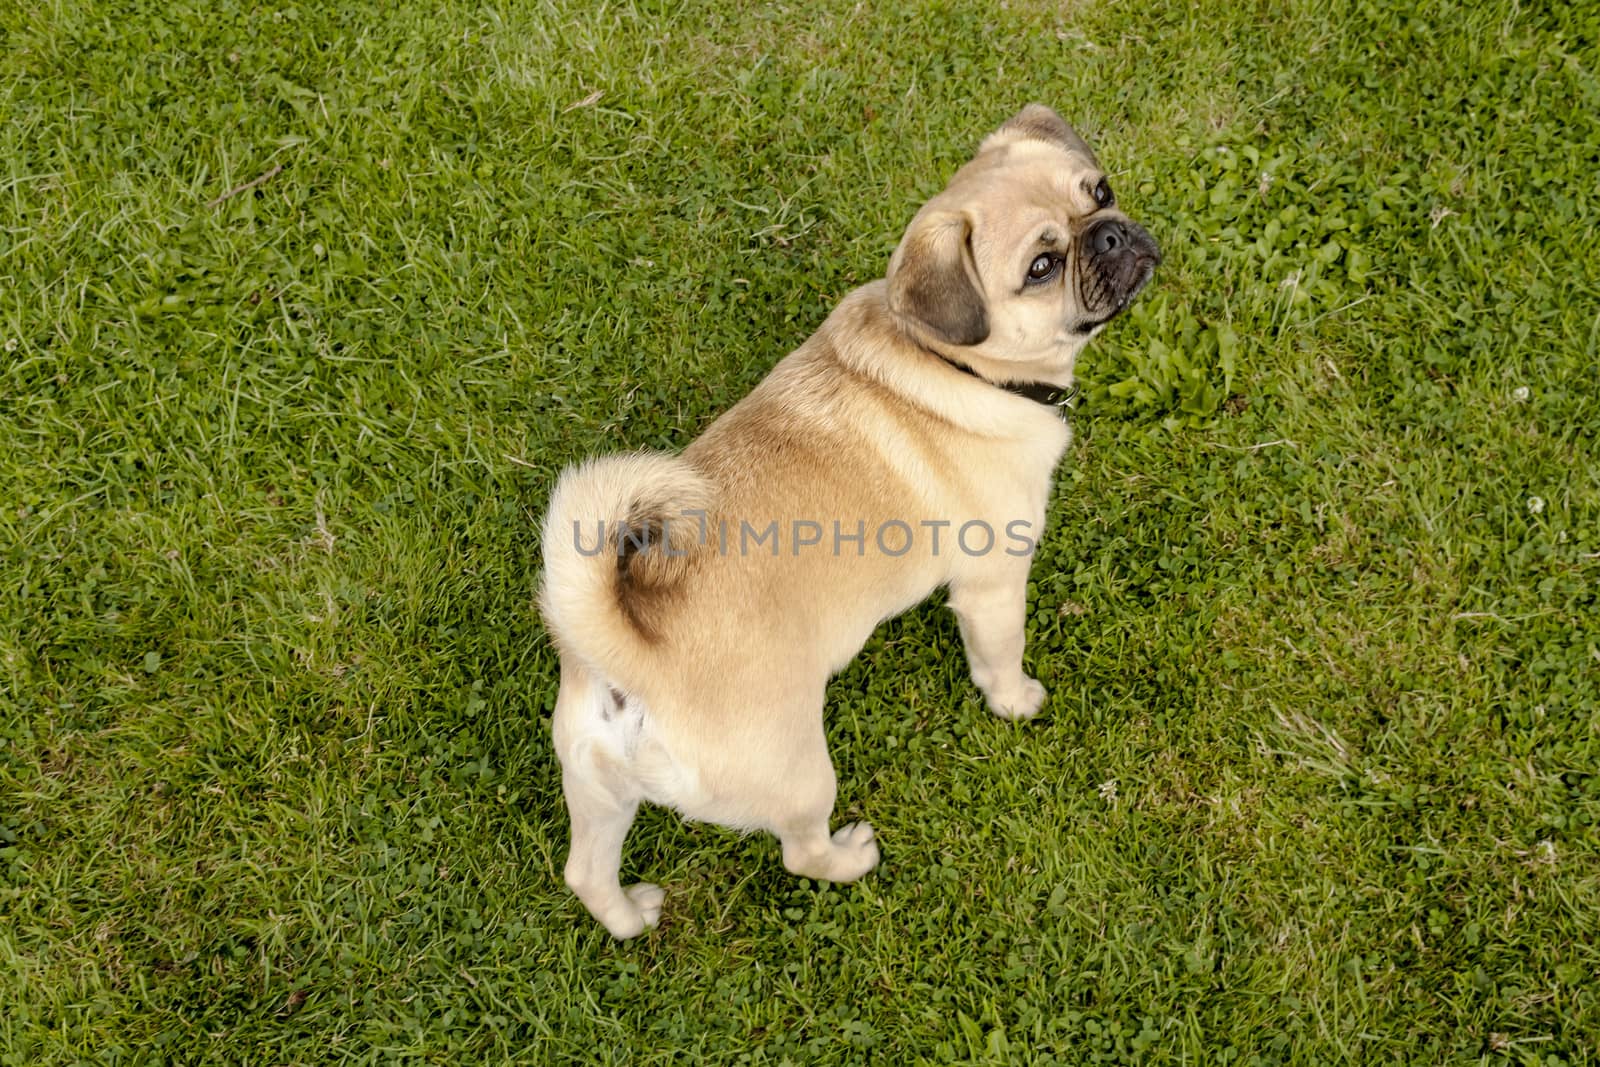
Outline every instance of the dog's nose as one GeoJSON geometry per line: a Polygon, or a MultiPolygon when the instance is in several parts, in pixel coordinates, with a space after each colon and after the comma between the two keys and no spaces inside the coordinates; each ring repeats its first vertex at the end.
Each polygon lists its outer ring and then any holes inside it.
{"type": "Polygon", "coordinates": [[[1156,243],[1142,227],[1128,220],[1115,218],[1106,218],[1094,225],[1085,235],[1092,257],[1099,258],[1114,253],[1118,253],[1118,260],[1131,255],[1133,259],[1153,267],[1160,264],[1162,256],[1156,243]]]}
{"type": "Polygon", "coordinates": [[[1089,245],[1094,255],[1101,256],[1129,245],[1129,236],[1126,228],[1120,220],[1112,219],[1104,219],[1094,227],[1089,236],[1089,245]]]}

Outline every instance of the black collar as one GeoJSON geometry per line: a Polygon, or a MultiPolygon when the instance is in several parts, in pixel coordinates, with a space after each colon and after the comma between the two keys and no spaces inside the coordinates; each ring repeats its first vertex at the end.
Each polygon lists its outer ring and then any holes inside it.
{"type": "Polygon", "coordinates": [[[1081,393],[1076,385],[1061,387],[1043,382],[1002,383],[990,381],[965,364],[949,358],[931,349],[927,349],[952,367],[992,386],[1041,404],[1064,410],[1081,393]]]}

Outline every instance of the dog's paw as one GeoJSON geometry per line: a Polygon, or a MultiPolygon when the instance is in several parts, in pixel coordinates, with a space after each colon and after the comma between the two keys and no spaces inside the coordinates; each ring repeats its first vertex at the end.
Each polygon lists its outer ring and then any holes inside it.
{"type": "Polygon", "coordinates": [[[997,717],[1008,720],[1024,720],[1034,718],[1041,709],[1048,692],[1037,680],[1024,676],[1020,684],[1007,691],[990,692],[987,697],[988,707],[997,717]]]}
{"type": "Polygon", "coordinates": [[[658,925],[665,893],[660,887],[649,883],[638,883],[623,888],[621,897],[615,900],[610,907],[594,913],[612,935],[620,940],[630,939],[658,925]]]}
{"type": "Polygon", "coordinates": [[[875,868],[879,864],[880,854],[873,828],[869,823],[864,821],[845,825],[833,833],[831,837],[835,850],[832,860],[829,881],[848,882],[856,880],[875,868]]]}
{"type": "Polygon", "coordinates": [[[624,888],[624,893],[639,911],[643,929],[655,928],[658,924],[666,891],[659,886],[649,883],[637,883],[624,888]]]}

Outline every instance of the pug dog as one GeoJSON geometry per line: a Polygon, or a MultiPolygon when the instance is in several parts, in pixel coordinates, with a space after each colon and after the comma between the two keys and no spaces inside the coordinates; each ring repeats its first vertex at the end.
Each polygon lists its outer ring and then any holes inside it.
{"type": "Polygon", "coordinates": [[[542,613],[561,660],[553,733],[572,828],[564,880],[613,936],[628,939],[658,924],[664,893],[655,884],[620,885],[621,847],[641,801],[671,807],[690,819],[777,835],[785,867],[797,876],[842,883],[861,878],[880,862],[875,831],[864,821],[830,829],[837,782],[823,732],[827,680],[852,660],[877,625],[946,586],[974,682],[994,714],[1009,720],[1035,717],[1047,693],[1023,668],[1026,581],[1032,552],[1042,531],[1055,468],[1070,439],[1063,411],[1079,353],[1144,287],[1161,258],[1155,241],[1120,209],[1106,175],[1088,144],[1052,110],[1035,103],[1004,123],[912,219],[882,278],[846,294],[819,329],[679,454],[637,453],[592,459],[564,472],[553,492],[542,532],[542,613]]]}

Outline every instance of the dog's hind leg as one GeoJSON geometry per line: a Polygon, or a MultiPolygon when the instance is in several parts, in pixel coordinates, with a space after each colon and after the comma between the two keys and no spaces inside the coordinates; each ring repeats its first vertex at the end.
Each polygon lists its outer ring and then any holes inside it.
{"type": "Polygon", "coordinates": [[[583,669],[564,663],[553,723],[555,747],[563,769],[563,789],[571,821],[571,848],[564,872],[566,882],[594,917],[619,939],[631,938],[658,923],[664,892],[655,885],[641,883],[622,888],[619,877],[622,846],[643,797],[639,784],[629,777],[625,750],[624,699],[583,669]]]}
{"type": "Polygon", "coordinates": [[[848,824],[830,833],[829,823],[837,793],[837,781],[818,714],[814,727],[807,727],[805,738],[795,739],[796,747],[784,754],[782,771],[770,780],[784,783],[781,803],[776,804],[766,823],[781,841],[784,866],[795,875],[834,882],[852,882],[877,867],[880,855],[873,828],[865,821],[848,824]]]}

